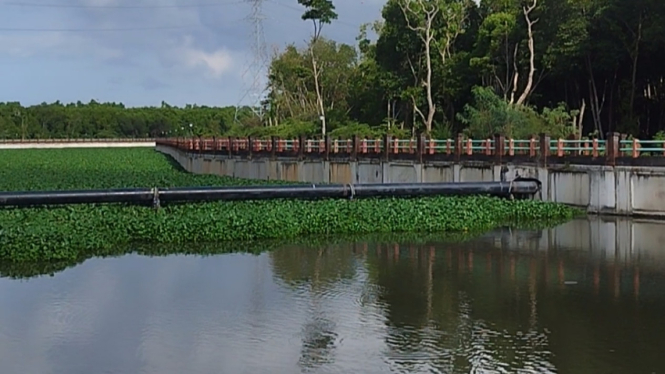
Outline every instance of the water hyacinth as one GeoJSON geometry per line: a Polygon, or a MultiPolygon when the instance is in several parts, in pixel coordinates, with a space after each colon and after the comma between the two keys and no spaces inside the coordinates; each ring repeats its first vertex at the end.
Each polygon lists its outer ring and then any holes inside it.
{"type": "MultiPolygon", "coordinates": [[[[139,243],[162,243],[190,245],[194,243],[239,242],[312,236],[322,237],[347,234],[417,232],[425,233],[448,232],[480,232],[501,225],[537,221],[570,219],[577,211],[561,205],[527,200],[517,201],[479,196],[475,197],[432,197],[428,198],[297,201],[290,200],[219,202],[166,206],[156,211],[146,207],[117,205],[86,205],[0,210],[0,259],[13,262],[65,260],[79,259],[97,252],[139,243]]],[[[0,162],[0,190],[28,190],[219,185],[257,184],[268,182],[189,174],[174,166],[172,160],[150,149],[77,149],[73,150],[24,150],[7,152],[0,162]]]]}

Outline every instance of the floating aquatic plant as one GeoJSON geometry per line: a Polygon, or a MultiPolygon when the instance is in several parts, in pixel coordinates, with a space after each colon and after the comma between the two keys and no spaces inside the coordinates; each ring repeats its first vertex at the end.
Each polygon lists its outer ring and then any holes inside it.
{"type": "MultiPolygon", "coordinates": [[[[437,197],[406,199],[382,199],[298,201],[292,200],[217,202],[168,206],[158,210],[145,207],[120,205],[84,205],[0,210],[0,260],[16,262],[73,260],[121,247],[128,248],[137,243],[161,243],[190,245],[196,243],[244,242],[271,239],[286,239],[308,236],[328,237],[338,235],[374,233],[394,233],[479,232],[501,225],[525,222],[570,219],[577,211],[562,205],[528,200],[511,200],[478,196],[474,197],[437,197]]],[[[0,159],[0,190],[32,190],[219,185],[236,185],[266,183],[261,181],[189,174],[177,168],[170,159],[149,149],[75,149],[71,150],[32,150],[6,151],[0,159]]]]}

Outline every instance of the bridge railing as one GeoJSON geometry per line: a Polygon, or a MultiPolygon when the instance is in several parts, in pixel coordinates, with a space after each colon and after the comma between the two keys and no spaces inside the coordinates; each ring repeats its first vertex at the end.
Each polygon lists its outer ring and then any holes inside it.
{"type": "Polygon", "coordinates": [[[610,133],[606,140],[598,139],[583,139],[577,140],[553,139],[544,134],[526,139],[512,139],[499,135],[485,139],[471,139],[460,134],[456,138],[446,139],[431,139],[423,136],[409,139],[400,139],[388,136],[378,139],[371,139],[355,136],[350,139],[334,139],[329,137],[315,138],[300,137],[296,139],[219,137],[215,138],[161,138],[156,140],[157,145],[167,146],[191,153],[223,155],[252,158],[267,158],[322,159],[329,160],[352,159],[411,160],[418,162],[431,161],[492,161],[499,163],[514,161],[560,164],[573,163],[619,165],[665,166],[665,141],[653,140],[625,139],[620,133],[610,133]]]}
{"type": "Polygon", "coordinates": [[[0,144],[32,144],[55,143],[136,143],[155,142],[157,138],[70,138],[50,138],[48,139],[0,139],[0,144]]]}

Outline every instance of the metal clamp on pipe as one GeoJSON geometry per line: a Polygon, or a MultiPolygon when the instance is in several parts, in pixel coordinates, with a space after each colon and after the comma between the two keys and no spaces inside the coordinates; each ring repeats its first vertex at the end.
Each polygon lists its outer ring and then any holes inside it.
{"type": "Polygon", "coordinates": [[[157,187],[153,187],[151,191],[153,196],[153,198],[152,205],[154,209],[156,209],[160,208],[160,204],[159,191],[157,187]]]}
{"type": "Polygon", "coordinates": [[[355,193],[355,189],[353,184],[348,184],[350,191],[350,193],[349,200],[353,200],[356,194],[355,193]]]}

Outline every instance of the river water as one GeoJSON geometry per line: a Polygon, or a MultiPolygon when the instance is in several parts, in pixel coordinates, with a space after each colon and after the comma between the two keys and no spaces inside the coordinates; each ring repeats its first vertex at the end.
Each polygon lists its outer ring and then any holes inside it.
{"type": "Polygon", "coordinates": [[[665,372],[665,247],[665,223],[596,219],[577,220],[553,229],[538,231],[500,229],[468,242],[379,243],[361,242],[312,247],[292,246],[259,255],[233,254],[205,257],[177,255],[153,258],[132,255],[108,259],[93,259],[53,275],[20,280],[0,278],[0,360],[3,374],[80,373],[272,373],[562,373],[645,374],[665,372]]]}

